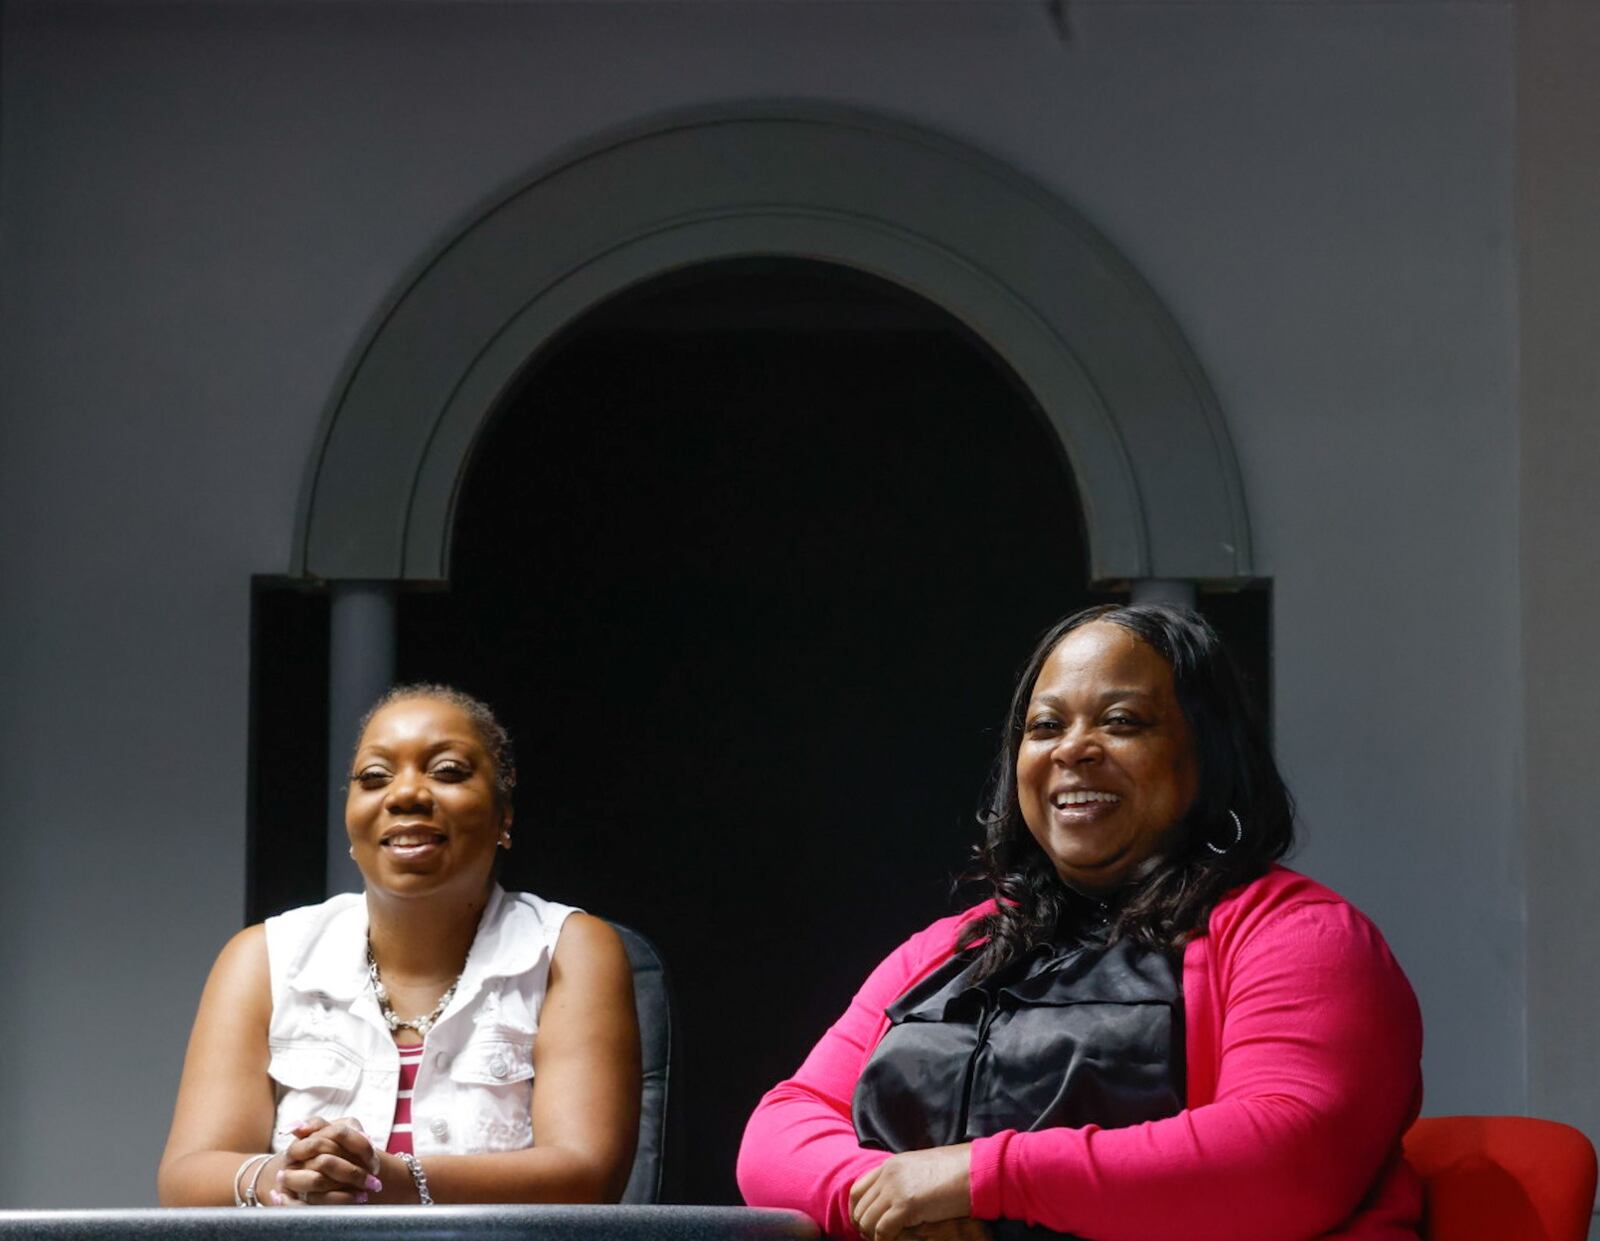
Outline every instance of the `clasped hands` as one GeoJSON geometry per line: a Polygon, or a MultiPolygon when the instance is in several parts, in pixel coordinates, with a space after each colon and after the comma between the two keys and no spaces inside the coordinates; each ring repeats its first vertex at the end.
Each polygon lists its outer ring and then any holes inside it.
{"type": "Polygon", "coordinates": [[[355,1117],[342,1117],[331,1121],[313,1115],[291,1129],[295,1140],[282,1152],[272,1188],[261,1194],[262,1200],[272,1206],[343,1205],[366,1203],[370,1195],[382,1191],[379,1155],[355,1117]]]}
{"type": "Polygon", "coordinates": [[[965,1144],[898,1153],[854,1181],[849,1196],[852,1223],[867,1241],[989,1241],[989,1231],[983,1223],[971,1218],[970,1174],[971,1144],[965,1144]]]}
{"type": "MultiPolygon", "coordinates": [[[[970,1217],[970,1143],[895,1154],[853,1182],[849,1195],[852,1221],[866,1241],[990,1241],[987,1226],[970,1217]]],[[[331,1121],[313,1115],[291,1129],[295,1140],[282,1152],[273,1187],[262,1198],[273,1206],[346,1205],[368,1202],[370,1194],[381,1192],[380,1157],[355,1117],[341,1117],[331,1121]]]]}

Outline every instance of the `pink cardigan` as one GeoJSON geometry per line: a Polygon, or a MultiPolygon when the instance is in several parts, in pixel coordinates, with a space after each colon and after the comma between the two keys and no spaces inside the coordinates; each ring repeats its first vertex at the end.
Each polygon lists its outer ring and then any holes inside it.
{"type": "MultiPolygon", "coordinates": [[[[1174,1117],[1121,1129],[1065,1128],[997,1134],[972,1143],[971,1194],[974,1217],[1018,1219],[1099,1241],[1280,1241],[1327,1236],[1363,1241],[1415,1241],[1422,1210],[1421,1184],[1400,1155],[1400,1139],[1421,1105],[1421,1022],[1413,991],[1375,926],[1335,893],[1294,872],[1278,867],[1217,905],[1205,934],[1186,946],[1183,960],[1188,1108],[1174,1117]]],[[[801,1209],[832,1237],[853,1237],[847,1195],[854,1180],[889,1156],[859,1147],[851,1121],[851,1097],[862,1066],[889,1026],[883,1009],[952,953],[960,925],[991,907],[987,904],[939,921],[905,942],[878,966],[795,1075],[766,1093],[746,1128],[738,1164],[738,1180],[747,1203],[801,1209]]]]}

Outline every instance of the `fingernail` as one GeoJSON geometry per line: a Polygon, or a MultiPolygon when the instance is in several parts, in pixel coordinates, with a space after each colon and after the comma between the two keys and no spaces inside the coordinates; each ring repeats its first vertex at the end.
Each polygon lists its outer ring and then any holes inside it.
{"type": "Polygon", "coordinates": [[[279,1169],[275,1175],[275,1182],[281,1186],[284,1182],[286,1173],[283,1169],[279,1169]]]}
{"type": "Polygon", "coordinates": [[[367,1189],[373,1192],[382,1192],[383,1188],[383,1184],[379,1178],[370,1174],[366,1180],[365,1184],[367,1189]]]}
{"type": "Polygon", "coordinates": [[[369,1199],[369,1195],[363,1192],[357,1195],[355,1199],[356,1203],[361,1204],[367,1203],[369,1199]]]}
{"type": "Polygon", "coordinates": [[[274,1205],[280,1206],[283,1205],[283,1197],[278,1191],[274,1190],[269,1193],[270,1199],[274,1205]]]}

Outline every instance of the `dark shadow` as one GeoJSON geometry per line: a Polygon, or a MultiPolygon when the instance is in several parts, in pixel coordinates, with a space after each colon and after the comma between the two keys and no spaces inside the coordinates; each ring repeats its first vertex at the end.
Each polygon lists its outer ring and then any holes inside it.
{"type": "Polygon", "coordinates": [[[326,895],[326,852],[328,805],[329,600],[321,587],[294,579],[259,577],[252,581],[251,656],[245,907],[247,925],[293,907],[321,901],[326,895]]]}

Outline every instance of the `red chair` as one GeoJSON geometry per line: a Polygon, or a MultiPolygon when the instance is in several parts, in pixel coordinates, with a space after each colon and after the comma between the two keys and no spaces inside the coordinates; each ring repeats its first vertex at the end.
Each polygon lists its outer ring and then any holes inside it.
{"type": "Polygon", "coordinates": [[[1586,1136],[1574,1128],[1556,1122],[1513,1116],[1456,1116],[1419,1119],[1403,1138],[1405,1157],[1425,1182],[1426,1197],[1425,1241],[1587,1241],[1596,1191],[1596,1153],[1586,1136]]]}

